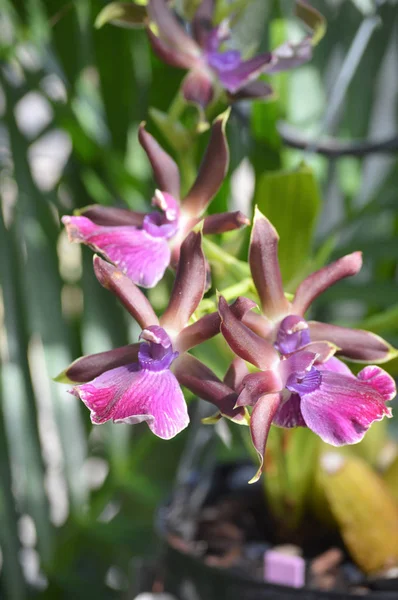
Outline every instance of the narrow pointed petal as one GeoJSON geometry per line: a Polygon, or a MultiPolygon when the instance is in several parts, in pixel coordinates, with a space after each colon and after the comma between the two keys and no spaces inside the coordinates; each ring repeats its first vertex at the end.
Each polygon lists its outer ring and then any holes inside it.
{"type": "Polygon", "coordinates": [[[282,401],[273,419],[273,424],[279,427],[287,428],[302,427],[306,427],[306,424],[302,415],[300,404],[301,403],[300,396],[296,393],[292,393],[287,399],[282,401]]]}
{"type": "Polygon", "coordinates": [[[339,347],[337,354],[355,362],[369,362],[379,364],[386,362],[396,356],[398,352],[381,337],[369,331],[354,329],[313,321],[309,321],[309,326],[311,339],[315,341],[320,340],[327,340],[339,347]]]}
{"type": "Polygon", "coordinates": [[[335,446],[359,443],[373,422],[382,420],[384,416],[391,417],[391,409],[386,407],[384,397],[368,383],[356,378],[334,373],[326,370],[321,370],[321,384],[315,391],[301,396],[301,411],[306,424],[311,429],[324,441],[335,446]]]}
{"type": "Polygon", "coordinates": [[[135,284],[125,275],[115,267],[97,256],[94,256],[94,272],[100,284],[105,288],[111,291],[125,307],[141,327],[143,330],[152,325],[158,325],[159,321],[148,300],[135,284]]]}
{"type": "Polygon", "coordinates": [[[194,37],[197,42],[202,48],[206,47],[209,34],[213,28],[212,20],[214,9],[214,0],[202,0],[192,20],[192,29],[194,37]]]}
{"type": "Polygon", "coordinates": [[[258,78],[261,73],[265,71],[266,67],[271,63],[272,57],[271,53],[267,52],[240,63],[236,68],[220,71],[218,73],[219,78],[222,85],[226,90],[233,94],[237,93],[242,88],[243,88],[252,81],[258,78]]]}
{"type": "Polygon", "coordinates": [[[182,204],[183,214],[193,217],[198,217],[205,211],[208,205],[220,188],[222,184],[228,169],[229,159],[229,151],[225,131],[226,121],[229,113],[224,113],[216,119],[212,127],[211,136],[207,149],[201,164],[197,178],[182,204]]]}
{"type": "Polygon", "coordinates": [[[133,344],[107,351],[81,357],[77,359],[61,374],[54,380],[65,383],[86,383],[99,376],[106,371],[117,367],[122,366],[136,362],[138,356],[139,344],[133,344]]]}
{"type": "Polygon", "coordinates": [[[271,344],[253,332],[237,318],[223,297],[221,296],[219,300],[219,312],[222,320],[221,327],[221,331],[228,344],[235,353],[243,359],[264,370],[269,369],[280,362],[278,354],[271,344]]]}
{"type": "Polygon", "coordinates": [[[167,5],[165,0],[149,0],[147,9],[151,21],[157,25],[160,39],[166,42],[171,47],[185,54],[194,58],[200,56],[200,49],[196,42],[188,35],[180,24],[172,11],[167,5]]]}
{"type": "Polygon", "coordinates": [[[91,412],[91,421],[97,425],[112,419],[116,423],[120,422],[134,424],[146,421],[149,427],[154,434],[163,439],[169,439],[175,436],[188,425],[189,419],[185,400],[176,378],[169,370],[160,371],[140,370],[138,364],[132,364],[107,371],[92,381],[74,388],[72,393],[81,399],[91,412]]]}
{"type": "Polygon", "coordinates": [[[161,319],[162,326],[180,332],[188,322],[191,316],[198,306],[203,296],[206,283],[206,267],[205,260],[201,245],[201,233],[191,232],[187,237],[181,247],[181,252],[174,284],[169,303],[161,319]]]}
{"type": "Polygon", "coordinates": [[[152,167],[157,185],[161,191],[171,194],[174,198],[178,199],[180,194],[180,178],[178,166],[168,153],[164,151],[152,135],[145,130],[145,124],[141,124],[139,128],[138,137],[140,143],[147,155],[152,167]]]}
{"type": "Polygon", "coordinates": [[[222,233],[250,225],[250,221],[240,210],[235,212],[228,212],[210,215],[204,219],[203,232],[205,234],[215,234],[222,233]]]}
{"type": "Polygon", "coordinates": [[[127,226],[142,227],[146,214],[132,211],[128,209],[98,205],[90,205],[78,211],[79,215],[86,217],[97,225],[106,226],[127,226]]]}
{"type": "Polygon", "coordinates": [[[257,80],[259,81],[253,81],[242,87],[234,94],[230,94],[230,98],[232,101],[236,101],[248,99],[261,99],[266,98],[273,95],[274,91],[270,85],[263,81],[257,80]]]}
{"type": "Polygon", "coordinates": [[[195,67],[197,64],[199,59],[187,53],[185,53],[164,41],[156,35],[153,32],[148,26],[146,30],[149,41],[154,52],[159,59],[167,64],[177,68],[188,69],[195,67]]]}
{"type": "Polygon", "coordinates": [[[240,358],[238,357],[233,360],[224,377],[224,383],[234,390],[238,392],[244,378],[248,375],[249,372],[245,362],[240,358]]]}
{"type": "Polygon", "coordinates": [[[98,226],[85,217],[63,217],[62,221],[66,227],[70,241],[87,244],[95,251],[100,253],[117,266],[136,284],[146,288],[154,287],[163,276],[170,261],[170,251],[166,237],[155,237],[149,234],[144,230],[129,226],[109,227],[98,226]]]}
{"type": "Polygon", "coordinates": [[[256,208],[249,252],[249,261],[253,280],[260,298],[262,310],[266,317],[273,319],[280,318],[289,312],[289,304],[284,294],[281,274],[279,266],[278,255],[278,245],[279,237],[275,229],[267,218],[256,208]]]}
{"type": "Polygon", "coordinates": [[[210,313],[212,314],[205,315],[190,325],[189,325],[182,330],[176,339],[173,345],[176,350],[180,353],[182,353],[192,348],[217,335],[220,331],[221,320],[218,313],[210,313]]]}
{"type": "Polygon", "coordinates": [[[361,370],[358,374],[358,379],[367,383],[383,397],[384,401],[391,401],[396,395],[396,384],[393,378],[384,370],[377,366],[370,365],[361,370]]]}
{"type": "Polygon", "coordinates": [[[192,70],[187,74],[182,83],[181,89],[183,96],[187,102],[191,102],[198,105],[204,109],[209,105],[214,96],[214,90],[212,78],[208,71],[207,71],[199,67],[192,70]]]}
{"type": "Polygon", "coordinates": [[[245,377],[242,383],[240,393],[235,406],[253,406],[256,404],[260,397],[266,394],[278,392],[282,390],[283,386],[282,382],[277,370],[269,370],[250,374],[245,377]]]}
{"type": "Polygon", "coordinates": [[[315,299],[328,288],[342,279],[356,274],[360,271],[362,264],[362,252],[355,252],[345,256],[313,273],[303,280],[297,289],[292,305],[294,313],[303,316],[315,299]]]}
{"type": "Polygon", "coordinates": [[[259,455],[260,464],[259,468],[255,476],[251,479],[249,483],[253,483],[259,479],[264,469],[264,457],[266,448],[266,444],[270,428],[275,415],[280,405],[281,399],[280,393],[266,395],[260,398],[253,409],[251,416],[250,428],[253,445],[259,455]]]}
{"type": "Polygon", "coordinates": [[[237,396],[236,392],[223,382],[207,367],[197,359],[189,354],[185,354],[177,359],[173,366],[173,370],[180,384],[186,387],[199,397],[215,405],[219,410],[221,414],[237,422],[245,421],[245,412],[243,408],[235,408],[237,396]]]}
{"type": "Polygon", "coordinates": [[[310,38],[306,38],[297,44],[287,42],[272,51],[272,58],[268,66],[266,67],[265,72],[272,74],[287,70],[289,70],[300,66],[311,60],[313,52],[310,38]]]}

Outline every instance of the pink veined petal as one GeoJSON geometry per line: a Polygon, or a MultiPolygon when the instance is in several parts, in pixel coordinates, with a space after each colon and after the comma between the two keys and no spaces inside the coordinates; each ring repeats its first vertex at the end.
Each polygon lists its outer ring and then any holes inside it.
{"type": "Polygon", "coordinates": [[[89,383],[74,387],[72,393],[80,398],[90,410],[92,423],[100,424],[110,420],[131,424],[135,424],[146,420],[149,427],[154,434],[163,439],[170,439],[187,427],[189,420],[186,404],[183,395],[176,378],[169,370],[158,371],[140,370],[137,364],[132,364],[107,371],[89,383]]]}
{"type": "Polygon", "coordinates": [[[325,362],[321,364],[317,364],[316,368],[321,371],[326,370],[344,375],[355,378],[348,366],[343,362],[339,359],[333,356],[325,362]]]}
{"type": "Polygon", "coordinates": [[[146,231],[129,226],[109,227],[97,226],[85,217],[65,217],[61,219],[67,228],[69,240],[87,244],[120,268],[135,284],[148,288],[154,287],[163,276],[170,261],[170,250],[166,239],[159,237],[152,237],[146,231]]]}
{"type": "Polygon", "coordinates": [[[237,93],[240,89],[244,87],[253,80],[257,78],[261,73],[265,71],[267,65],[270,64],[272,57],[271,53],[268,52],[254,57],[246,61],[241,62],[238,66],[233,69],[222,71],[218,71],[218,76],[223,87],[233,94],[237,93]]]}
{"type": "Polygon", "coordinates": [[[378,366],[370,365],[361,370],[358,374],[358,379],[367,383],[374,389],[379,392],[385,401],[391,401],[396,395],[396,384],[393,378],[385,371],[378,366]]]}
{"type": "Polygon", "coordinates": [[[328,288],[337,282],[344,278],[355,275],[361,269],[362,263],[362,252],[355,252],[341,258],[306,277],[298,287],[292,305],[292,313],[303,316],[315,299],[328,288]]]}
{"type": "Polygon", "coordinates": [[[278,393],[273,394],[267,394],[259,399],[254,408],[251,415],[250,428],[253,445],[259,455],[260,465],[258,471],[249,483],[253,483],[260,478],[264,468],[264,458],[267,439],[272,422],[279,407],[281,399],[281,395],[278,393]]]}
{"type": "Polygon", "coordinates": [[[286,428],[303,427],[307,426],[302,415],[300,406],[301,400],[299,395],[293,392],[287,399],[283,399],[273,419],[273,424],[280,427],[286,428]]]}
{"type": "Polygon", "coordinates": [[[391,417],[391,409],[387,408],[383,396],[369,384],[361,380],[322,369],[322,377],[320,387],[312,392],[301,396],[301,411],[306,425],[316,433],[324,441],[335,446],[359,443],[373,422],[382,420],[384,416],[391,417]]]}

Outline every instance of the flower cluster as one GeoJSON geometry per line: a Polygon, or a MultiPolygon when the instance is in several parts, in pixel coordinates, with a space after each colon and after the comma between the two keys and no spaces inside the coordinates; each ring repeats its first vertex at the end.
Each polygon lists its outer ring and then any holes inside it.
{"type": "Polygon", "coordinates": [[[247,60],[243,59],[240,51],[234,48],[231,36],[230,23],[228,19],[222,20],[220,24],[215,24],[215,0],[202,0],[189,28],[192,35],[188,34],[167,6],[165,0],[148,0],[148,11],[150,22],[147,28],[148,36],[153,49],[160,59],[172,66],[190,70],[182,85],[182,93],[186,100],[205,107],[224,91],[230,101],[246,98],[264,98],[273,93],[269,84],[258,79],[261,74],[270,74],[294,68],[310,60],[316,31],[323,26],[323,17],[305,2],[299,1],[295,2],[297,14],[307,26],[310,33],[299,42],[295,44],[287,42],[274,50],[253,57],[247,60]],[[155,25],[156,33],[152,30],[151,25],[155,25]]]}
{"type": "MultiPolygon", "coordinates": [[[[254,480],[262,474],[267,438],[271,425],[287,428],[308,427],[327,443],[337,446],[359,442],[373,422],[392,415],[387,403],[396,393],[394,380],[379,366],[397,353],[385,340],[369,332],[307,320],[306,315],[314,299],[334,283],[359,271],[363,262],[360,251],[345,256],[310,275],[299,285],[291,302],[285,295],[278,261],[278,234],[266,217],[256,210],[249,251],[249,261],[253,282],[258,294],[259,308],[251,299],[240,297],[230,304],[220,295],[217,310],[198,319],[195,314],[208,287],[209,268],[202,250],[202,234],[223,233],[249,224],[249,220],[239,211],[204,216],[206,209],[220,188],[228,169],[228,148],[225,132],[225,115],[221,115],[213,124],[209,143],[196,179],[185,198],[180,199],[180,174],[177,165],[142,125],[139,131],[139,140],[152,166],[157,186],[152,203],[158,210],[144,214],[125,209],[93,205],[62,219],[71,241],[86,244],[104,257],[94,256],[94,272],[100,284],[115,294],[142,329],[138,343],[80,358],[69,366],[58,380],[74,383],[72,391],[90,410],[92,422],[98,424],[111,420],[133,424],[145,421],[153,433],[163,439],[172,438],[188,425],[189,417],[181,385],[217,407],[216,419],[224,417],[250,428],[253,444],[260,458],[260,467],[254,480]],[[190,350],[221,333],[236,356],[222,381],[207,366],[190,354],[190,350]],[[175,272],[174,284],[166,310],[159,318],[139,286],[149,288],[157,284],[169,265],[175,272]],[[339,357],[368,364],[356,376],[339,357]]],[[[193,39],[184,31],[163,0],[149,0],[148,9],[152,21],[157,24],[157,35],[148,27],[148,34],[156,52],[167,61],[191,70],[183,85],[186,95],[205,105],[212,97],[215,78],[232,95],[253,93],[253,81],[258,73],[298,64],[310,56],[311,37],[298,44],[244,62],[237,51],[221,49],[229,34],[224,24],[212,26],[213,1],[202,1],[192,24],[193,39]]]]}

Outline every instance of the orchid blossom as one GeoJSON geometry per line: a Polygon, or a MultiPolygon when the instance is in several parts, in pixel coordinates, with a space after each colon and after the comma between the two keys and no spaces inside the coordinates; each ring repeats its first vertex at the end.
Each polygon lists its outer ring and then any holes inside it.
{"type": "Polygon", "coordinates": [[[235,401],[224,400],[234,393],[226,383],[221,382],[210,370],[186,351],[217,334],[219,330],[219,318],[217,314],[207,315],[193,323],[187,324],[203,296],[206,280],[206,265],[201,246],[201,233],[191,232],[181,246],[181,256],[172,293],[166,310],[159,319],[144,295],[132,281],[115,267],[97,256],[94,257],[94,272],[101,285],[113,292],[142,328],[139,343],[80,358],[70,365],[59,377],[58,381],[75,383],[71,393],[80,398],[90,411],[92,423],[100,424],[110,420],[132,424],[145,421],[153,433],[163,439],[171,439],[188,425],[189,419],[186,405],[179,382],[195,390],[201,388],[204,397],[215,404],[223,414],[238,422],[244,419],[245,409],[234,408],[235,401]]]}
{"type": "Polygon", "coordinates": [[[272,423],[281,427],[309,426],[323,441],[336,446],[358,443],[374,421],[391,416],[391,409],[384,404],[396,395],[396,387],[393,378],[377,365],[366,366],[355,377],[347,366],[333,355],[338,354],[357,361],[380,363],[390,359],[396,351],[380,337],[368,332],[304,320],[304,315],[314,299],[332,284],[359,271],[362,261],[360,252],[346,256],[310,275],[299,286],[291,303],[284,295],[277,255],[278,236],[270,222],[257,211],[255,218],[250,248],[249,259],[253,278],[260,300],[262,315],[250,310],[238,317],[221,296],[219,304],[222,332],[231,349],[240,357],[255,366],[259,371],[248,375],[242,382],[236,406],[253,406],[250,425],[253,443],[260,457],[260,468],[254,480],[260,476],[268,433],[272,423]]]}
{"type": "MultiPolygon", "coordinates": [[[[139,140],[149,158],[159,190],[156,190],[152,203],[160,210],[149,214],[139,213],[125,209],[95,205],[89,206],[81,211],[79,216],[63,216],[62,221],[66,227],[70,241],[86,244],[114,264],[136,284],[148,288],[154,287],[163,276],[170,263],[175,269],[178,262],[181,245],[187,235],[201,219],[207,207],[219,189],[227,172],[229,159],[225,131],[225,115],[217,119],[213,125],[209,144],[195,181],[185,198],[180,203],[180,177],[177,165],[141,124],[139,132],[139,140]]],[[[225,232],[248,224],[250,222],[240,211],[210,215],[204,218],[203,233],[208,234],[225,232]]]]}
{"type": "Polygon", "coordinates": [[[214,0],[202,0],[191,24],[192,37],[185,31],[172,11],[164,0],[148,0],[148,11],[150,22],[156,26],[156,32],[148,26],[147,31],[152,48],[161,60],[173,66],[190,70],[182,85],[182,93],[186,100],[197,104],[204,108],[224,89],[230,100],[246,98],[264,98],[272,93],[272,89],[265,81],[257,81],[262,72],[269,74],[299,66],[311,59],[315,29],[323,28],[323,17],[305,2],[296,2],[297,13],[311,30],[310,34],[297,44],[286,43],[271,52],[264,53],[244,61],[241,54],[237,49],[224,49],[231,36],[228,20],[224,20],[218,25],[213,24],[215,5],[214,0]]]}

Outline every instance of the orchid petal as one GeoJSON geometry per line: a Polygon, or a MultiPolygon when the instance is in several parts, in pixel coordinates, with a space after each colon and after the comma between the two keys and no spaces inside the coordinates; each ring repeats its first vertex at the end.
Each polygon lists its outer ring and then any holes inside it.
{"type": "Polygon", "coordinates": [[[176,378],[169,370],[155,371],[140,369],[138,364],[132,364],[107,371],[89,383],[73,388],[72,393],[80,398],[90,410],[92,423],[101,424],[111,419],[115,422],[134,424],[146,421],[149,427],[154,434],[163,439],[169,439],[175,436],[188,425],[189,419],[185,400],[176,378]]]}
{"type": "Polygon", "coordinates": [[[183,201],[182,206],[184,214],[195,217],[200,216],[206,209],[208,205],[220,188],[223,182],[228,169],[229,159],[229,153],[225,130],[226,122],[229,113],[223,113],[214,122],[212,127],[210,140],[196,179],[192,187],[183,201]]]}
{"type": "Polygon", "coordinates": [[[199,59],[170,45],[162,39],[155,35],[148,26],[146,30],[149,41],[154,52],[158,58],[167,64],[177,68],[188,69],[195,67],[198,63],[199,59]]]}
{"type": "Polygon", "coordinates": [[[164,151],[152,135],[145,130],[145,124],[141,124],[139,128],[138,137],[140,143],[146,153],[151,164],[156,182],[161,191],[171,194],[174,198],[179,199],[180,189],[180,178],[178,166],[168,153],[164,151]]]}
{"type": "Polygon", "coordinates": [[[315,365],[323,364],[331,359],[339,348],[332,343],[324,341],[320,341],[318,342],[310,342],[310,343],[300,347],[300,350],[312,353],[316,355],[315,365]]]}
{"type": "Polygon", "coordinates": [[[203,229],[203,234],[217,234],[241,228],[241,227],[250,225],[250,221],[240,210],[235,212],[226,212],[207,216],[204,220],[203,229]]]}
{"type": "Polygon", "coordinates": [[[182,329],[175,341],[174,346],[177,351],[181,353],[190,349],[217,335],[220,331],[221,320],[218,313],[210,313],[212,314],[205,315],[190,325],[182,329]]]}
{"type": "Polygon", "coordinates": [[[311,370],[317,358],[316,354],[301,349],[293,353],[288,357],[280,361],[279,370],[284,385],[293,376],[304,378],[311,370]]]}
{"type": "Polygon", "coordinates": [[[297,288],[292,305],[294,313],[303,316],[315,299],[328,288],[340,280],[358,273],[362,265],[362,252],[356,252],[347,255],[324,267],[305,278],[301,284],[297,288]]]}
{"type": "Polygon", "coordinates": [[[135,284],[125,275],[110,264],[103,260],[98,256],[94,256],[94,272],[100,284],[105,288],[111,291],[125,307],[141,327],[144,329],[152,325],[158,325],[159,321],[148,300],[135,284]]]}
{"type": "Polygon", "coordinates": [[[205,48],[209,34],[213,30],[212,20],[214,9],[214,0],[202,0],[192,20],[192,29],[194,37],[198,44],[203,48],[205,48]]]}
{"type": "Polygon", "coordinates": [[[201,233],[191,232],[187,237],[181,247],[181,253],[175,280],[168,305],[162,317],[161,322],[163,326],[168,327],[178,332],[186,325],[191,316],[198,306],[203,296],[206,282],[206,267],[205,260],[201,245],[201,233]]]}
{"type": "Polygon", "coordinates": [[[272,87],[264,81],[256,80],[258,81],[252,81],[242,87],[235,93],[230,95],[230,99],[233,101],[237,101],[247,99],[259,99],[266,98],[274,94],[272,87]]]}
{"type": "Polygon", "coordinates": [[[150,20],[157,25],[160,39],[168,44],[172,48],[194,59],[200,56],[200,49],[196,42],[187,34],[173,13],[167,6],[165,0],[149,0],[147,8],[150,20]]]}
{"type": "Polygon", "coordinates": [[[334,355],[325,362],[318,364],[316,368],[321,371],[323,370],[327,370],[332,372],[337,373],[351,377],[355,377],[347,365],[337,358],[334,355]]]}
{"type": "Polygon", "coordinates": [[[244,378],[248,375],[249,372],[247,367],[245,361],[238,357],[235,357],[231,363],[224,377],[224,383],[234,390],[238,391],[242,383],[244,378]]]}
{"type": "Polygon", "coordinates": [[[370,365],[361,370],[358,374],[358,379],[367,383],[383,397],[384,401],[391,401],[396,395],[396,384],[393,378],[385,371],[378,366],[370,365]]]}
{"type": "Polygon", "coordinates": [[[373,422],[382,420],[384,416],[391,416],[391,410],[386,407],[384,397],[369,384],[356,378],[334,373],[326,370],[321,370],[321,382],[318,388],[310,393],[301,395],[301,411],[306,424],[311,429],[324,441],[335,446],[358,443],[363,437],[373,422]]]}
{"type": "Polygon", "coordinates": [[[224,298],[220,295],[219,302],[219,312],[222,320],[221,329],[222,334],[233,351],[241,358],[248,361],[254,365],[265,370],[270,368],[279,362],[279,358],[278,354],[271,344],[253,332],[236,317],[224,298]]]}
{"type": "Polygon", "coordinates": [[[277,371],[269,370],[246,375],[242,383],[240,393],[235,406],[254,406],[262,395],[277,392],[281,391],[283,385],[280,377],[277,371]]]}
{"type": "Polygon", "coordinates": [[[197,359],[189,354],[185,354],[177,359],[173,366],[173,370],[180,384],[186,387],[201,398],[215,405],[219,409],[221,414],[237,422],[241,422],[245,421],[245,411],[241,408],[235,408],[235,404],[237,397],[236,392],[223,382],[207,367],[197,359]]]}
{"type": "Polygon", "coordinates": [[[263,395],[257,402],[251,414],[250,428],[253,445],[259,455],[260,465],[258,471],[249,483],[253,483],[259,479],[264,469],[264,458],[267,440],[270,428],[281,401],[281,396],[279,393],[263,395]]]}
{"type": "Polygon", "coordinates": [[[267,52],[254,57],[246,61],[242,61],[239,65],[232,69],[224,70],[218,70],[218,77],[223,87],[233,94],[237,93],[240,89],[244,87],[254,79],[256,79],[260,74],[266,70],[266,66],[271,63],[272,57],[271,53],[267,52]]]}
{"type": "Polygon", "coordinates": [[[155,237],[143,230],[128,226],[110,227],[98,226],[85,217],[68,217],[61,218],[67,230],[70,241],[87,244],[95,251],[100,253],[117,266],[135,283],[144,287],[153,287],[162,278],[170,260],[170,251],[167,241],[164,237],[155,237]]]}
{"type": "Polygon", "coordinates": [[[198,105],[204,109],[209,105],[214,96],[214,90],[212,78],[208,72],[202,68],[198,68],[190,70],[184,79],[182,83],[181,89],[183,96],[187,102],[191,102],[198,105]]]}
{"type": "Polygon", "coordinates": [[[355,329],[313,321],[309,321],[309,326],[311,339],[315,341],[320,340],[327,340],[339,347],[338,354],[350,360],[358,362],[369,362],[379,364],[386,362],[397,355],[397,351],[381,337],[371,332],[363,330],[355,329]]]}
{"type": "Polygon", "coordinates": [[[131,344],[126,346],[94,354],[81,357],[77,359],[61,374],[54,380],[66,383],[70,382],[75,383],[86,383],[99,376],[106,371],[121,366],[133,363],[137,360],[138,356],[139,344],[131,344]]]}
{"type": "Polygon", "coordinates": [[[285,297],[283,289],[282,279],[278,259],[278,245],[279,237],[275,229],[267,218],[256,208],[250,245],[249,260],[253,280],[260,298],[263,313],[268,317],[272,319],[278,318],[283,316],[289,312],[289,303],[285,297]]]}
{"type": "Polygon", "coordinates": [[[273,419],[273,424],[279,427],[287,428],[302,427],[306,427],[306,424],[302,415],[300,405],[301,402],[299,394],[293,392],[287,399],[282,401],[273,419]]]}
{"type": "Polygon", "coordinates": [[[266,339],[271,339],[273,335],[274,331],[274,323],[261,314],[249,311],[242,318],[242,322],[250,328],[254,332],[260,336],[266,339]]]}
{"type": "Polygon", "coordinates": [[[272,51],[272,57],[268,67],[264,70],[268,74],[272,74],[298,67],[312,59],[312,46],[310,38],[306,38],[297,44],[286,42],[272,51]]]}
{"type": "Polygon", "coordinates": [[[78,211],[78,215],[86,217],[97,225],[106,226],[127,226],[142,227],[146,214],[132,211],[128,209],[98,205],[90,205],[78,211]]]}

